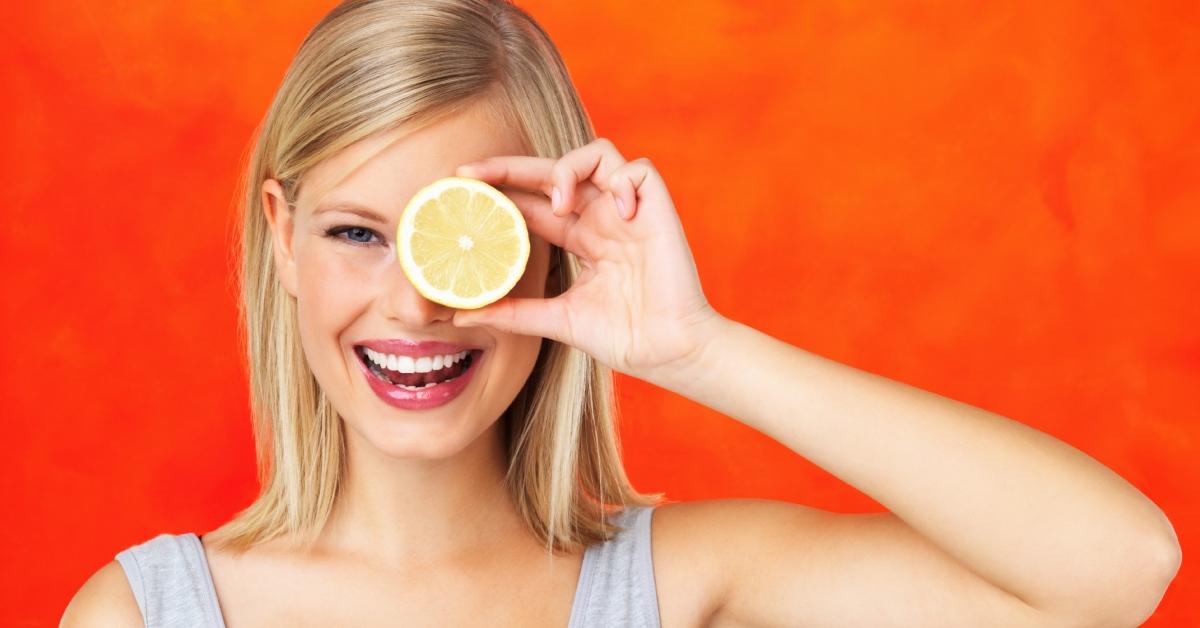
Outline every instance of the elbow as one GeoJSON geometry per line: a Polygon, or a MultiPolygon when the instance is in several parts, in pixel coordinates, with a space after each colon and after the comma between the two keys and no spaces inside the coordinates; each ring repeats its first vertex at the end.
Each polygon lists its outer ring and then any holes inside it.
{"type": "Polygon", "coordinates": [[[1152,537],[1155,541],[1148,544],[1147,555],[1150,559],[1148,573],[1140,583],[1145,593],[1140,605],[1134,609],[1133,618],[1137,622],[1129,625],[1138,626],[1153,614],[1159,605],[1171,583],[1175,579],[1182,562],[1182,549],[1173,526],[1163,511],[1156,510],[1158,516],[1157,521],[1159,528],[1152,537]]]}
{"type": "Polygon", "coordinates": [[[1125,587],[1112,598],[1125,601],[1120,607],[1120,612],[1109,614],[1104,622],[1089,624],[1094,626],[1131,627],[1140,626],[1150,618],[1159,606],[1167,590],[1177,574],[1182,561],[1182,550],[1175,538],[1149,546],[1145,551],[1147,568],[1136,570],[1129,570],[1122,579],[1125,587]]]}
{"type": "Polygon", "coordinates": [[[1120,622],[1110,625],[1135,627],[1142,625],[1157,609],[1179,570],[1182,562],[1182,549],[1177,535],[1169,519],[1161,509],[1154,508],[1154,527],[1142,536],[1149,540],[1135,546],[1138,550],[1129,554],[1123,570],[1118,567],[1118,576],[1124,576],[1122,590],[1114,592],[1113,599],[1125,599],[1125,613],[1119,617],[1120,622]]]}
{"type": "Polygon", "coordinates": [[[1157,609],[1180,567],[1182,555],[1179,544],[1173,538],[1167,541],[1140,544],[1136,550],[1131,546],[1121,554],[1122,561],[1099,570],[1098,577],[1088,588],[1089,594],[1055,606],[1057,611],[1046,614],[1047,626],[1058,628],[1135,628],[1146,622],[1157,609]]]}
{"type": "Polygon", "coordinates": [[[1140,626],[1154,613],[1179,570],[1182,560],[1182,550],[1177,540],[1173,538],[1159,544],[1151,550],[1157,561],[1158,568],[1150,570],[1133,583],[1133,587],[1142,593],[1131,605],[1127,626],[1140,626]]]}

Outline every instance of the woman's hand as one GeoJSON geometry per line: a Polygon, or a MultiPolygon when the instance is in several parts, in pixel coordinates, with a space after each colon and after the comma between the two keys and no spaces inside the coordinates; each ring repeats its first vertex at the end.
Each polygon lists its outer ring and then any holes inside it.
{"type": "Polygon", "coordinates": [[[550,299],[506,297],[481,309],[456,311],[453,321],[456,326],[483,324],[508,332],[546,337],[572,345],[615,370],[661,385],[695,360],[724,319],[714,311],[701,291],[698,275],[677,214],[663,180],[646,157],[627,162],[611,142],[601,137],[556,159],[522,156],[498,156],[459,166],[455,175],[480,179],[499,188],[517,204],[532,232],[578,256],[585,270],[565,293],[550,299]]]}

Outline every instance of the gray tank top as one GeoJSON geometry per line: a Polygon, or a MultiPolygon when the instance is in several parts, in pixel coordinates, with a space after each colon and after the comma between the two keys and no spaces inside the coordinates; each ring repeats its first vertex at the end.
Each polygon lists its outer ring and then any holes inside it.
{"type": "MultiPolygon", "coordinates": [[[[660,621],[656,588],[651,557],[651,519],[654,507],[631,506],[614,516],[614,521],[625,529],[606,542],[593,545],[585,550],[568,628],[620,627],[643,628],[660,628],[660,621]]],[[[115,557],[123,568],[147,628],[225,628],[208,564],[199,537],[191,532],[180,534],[165,533],[119,552],[115,557]]]]}

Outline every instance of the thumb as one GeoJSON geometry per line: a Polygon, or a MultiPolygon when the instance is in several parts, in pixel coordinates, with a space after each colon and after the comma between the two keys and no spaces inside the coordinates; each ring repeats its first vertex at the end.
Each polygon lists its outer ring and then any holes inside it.
{"type": "Polygon", "coordinates": [[[504,332],[543,337],[569,344],[567,318],[564,304],[560,296],[552,299],[506,297],[483,308],[457,311],[452,318],[452,323],[457,327],[482,325],[489,326],[504,332]]]}

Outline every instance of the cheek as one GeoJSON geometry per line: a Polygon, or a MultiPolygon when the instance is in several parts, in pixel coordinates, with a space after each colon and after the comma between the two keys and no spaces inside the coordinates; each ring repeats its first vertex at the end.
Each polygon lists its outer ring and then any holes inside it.
{"type": "Polygon", "coordinates": [[[369,299],[369,288],[372,284],[373,258],[369,253],[350,251],[338,251],[339,244],[311,241],[297,251],[297,303],[301,334],[307,350],[329,342],[329,337],[339,335],[361,310],[369,299]]]}
{"type": "MultiPolygon", "coordinates": [[[[495,379],[502,394],[503,406],[507,407],[521,390],[535,365],[543,339],[539,337],[510,334],[504,334],[498,338],[497,353],[491,377],[495,379]]],[[[497,415],[504,408],[498,408],[497,415]]]]}
{"type": "MultiPolygon", "coordinates": [[[[500,392],[496,397],[501,407],[491,408],[496,417],[510,404],[526,383],[536,363],[543,341],[542,337],[494,332],[496,339],[496,356],[488,377],[500,392]]],[[[526,270],[510,294],[522,298],[545,298],[545,285],[549,263],[550,247],[548,243],[535,238],[526,270]]]]}
{"type": "Polygon", "coordinates": [[[306,294],[320,298],[357,292],[353,287],[369,285],[385,267],[390,258],[387,248],[375,247],[364,247],[338,242],[324,237],[314,237],[307,240],[296,252],[298,289],[302,297],[306,294]]]}
{"type": "Polygon", "coordinates": [[[334,255],[322,250],[313,250],[297,264],[299,298],[303,300],[318,301],[343,300],[354,293],[353,286],[361,286],[367,277],[362,268],[342,256],[334,255]]]}

